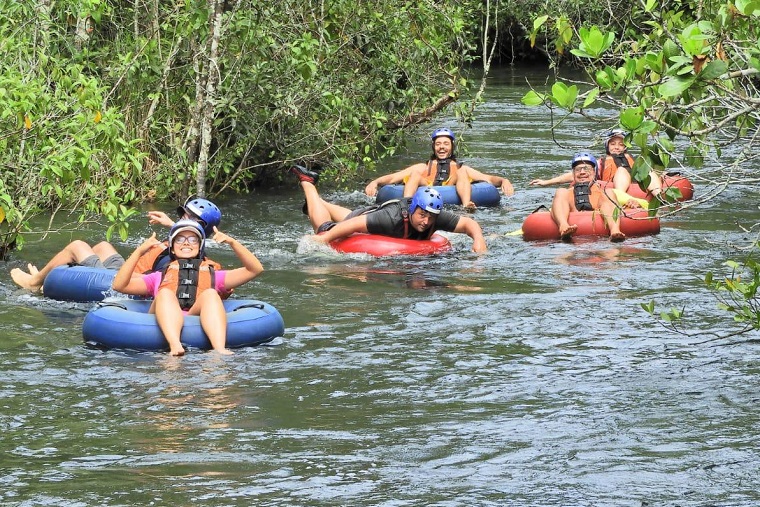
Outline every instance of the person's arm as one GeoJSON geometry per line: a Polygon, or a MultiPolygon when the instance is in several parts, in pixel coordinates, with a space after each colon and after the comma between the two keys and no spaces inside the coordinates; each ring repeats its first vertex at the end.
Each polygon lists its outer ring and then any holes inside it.
{"type": "Polygon", "coordinates": [[[411,174],[412,168],[415,166],[411,166],[399,171],[379,177],[371,181],[365,188],[365,194],[371,197],[376,196],[379,187],[386,185],[400,183],[411,174]]]}
{"type": "Polygon", "coordinates": [[[166,227],[171,227],[174,225],[174,221],[167,216],[164,212],[158,211],[150,211],[146,214],[148,215],[149,224],[158,224],[162,225],[166,227]]]}
{"type": "Polygon", "coordinates": [[[536,186],[546,186],[567,183],[571,183],[573,180],[573,176],[572,171],[568,171],[568,172],[558,176],[552,178],[547,180],[541,179],[535,179],[530,181],[529,185],[536,186]]]}
{"type": "Polygon", "coordinates": [[[471,181],[485,181],[501,189],[502,193],[507,196],[510,196],[514,194],[514,189],[509,179],[500,176],[483,173],[468,166],[463,166],[466,170],[471,181]]]}
{"type": "Polygon", "coordinates": [[[334,240],[349,236],[354,233],[368,233],[366,215],[361,215],[337,223],[332,229],[320,234],[311,236],[312,239],[323,244],[328,244],[334,240]]]}
{"type": "Polygon", "coordinates": [[[147,295],[147,286],[141,277],[133,277],[132,274],[138,261],[141,256],[155,245],[159,243],[154,232],[152,236],[147,239],[134,251],[117,272],[112,284],[112,288],[117,291],[125,294],[140,295],[147,295]]]}
{"type": "Polygon", "coordinates": [[[462,216],[459,220],[456,227],[453,232],[466,234],[473,240],[472,251],[478,253],[484,253],[488,250],[485,241],[480,225],[474,220],[468,217],[462,216]]]}
{"type": "Polygon", "coordinates": [[[242,263],[242,267],[226,271],[224,283],[225,289],[231,289],[239,286],[253,279],[265,270],[258,258],[247,248],[235,239],[220,231],[214,226],[215,234],[213,239],[220,244],[229,244],[235,254],[242,263]]]}

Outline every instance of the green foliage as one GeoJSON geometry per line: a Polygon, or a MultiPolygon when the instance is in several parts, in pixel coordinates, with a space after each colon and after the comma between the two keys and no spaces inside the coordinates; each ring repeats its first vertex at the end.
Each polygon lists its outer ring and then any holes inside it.
{"type": "Polygon", "coordinates": [[[429,119],[468,88],[469,82],[461,70],[470,57],[479,5],[474,2],[453,3],[442,9],[436,4],[397,0],[377,2],[337,0],[328,3],[243,1],[226,3],[218,39],[210,30],[212,8],[216,2],[171,2],[164,0],[137,3],[118,0],[64,0],[48,4],[0,0],[0,47],[4,56],[0,64],[0,158],[5,169],[0,192],[0,205],[16,231],[35,213],[63,208],[104,215],[110,224],[108,232],[124,236],[130,203],[144,200],[148,194],[160,197],[179,196],[195,181],[200,150],[200,120],[210,110],[212,129],[205,189],[212,194],[226,189],[245,190],[257,179],[268,177],[294,161],[330,166],[336,181],[395,152],[406,130],[429,119]],[[218,78],[216,90],[207,87],[211,75],[218,78]]]}
{"type": "Polygon", "coordinates": [[[760,286],[760,265],[753,259],[749,259],[742,265],[734,261],[728,261],[724,264],[731,269],[730,275],[721,279],[716,279],[712,273],[708,272],[705,277],[705,284],[715,293],[719,301],[719,307],[733,315],[734,321],[756,330],[760,330],[760,300],[758,300],[758,290],[760,286]]]}
{"type": "Polygon", "coordinates": [[[43,9],[37,10],[28,4],[2,0],[0,6],[5,15],[0,20],[0,47],[4,56],[0,61],[0,161],[3,168],[0,184],[0,200],[8,233],[2,248],[15,238],[30,217],[47,210],[80,208],[81,212],[102,214],[121,231],[126,231],[124,205],[137,198],[142,156],[126,133],[123,117],[118,108],[103,105],[108,91],[98,80],[87,74],[82,65],[72,62],[70,56],[71,45],[66,25],[60,26],[43,9]]]}

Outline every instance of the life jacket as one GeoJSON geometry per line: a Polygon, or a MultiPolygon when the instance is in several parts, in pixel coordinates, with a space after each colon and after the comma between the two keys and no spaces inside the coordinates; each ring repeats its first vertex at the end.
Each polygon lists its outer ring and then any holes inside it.
{"type": "Polygon", "coordinates": [[[459,167],[458,162],[454,159],[447,158],[443,160],[436,159],[428,161],[426,174],[422,182],[426,186],[441,186],[450,185],[450,182],[457,173],[459,167]]]}
{"type": "Polygon", "coordinates": [[[609,182],[613,181],[614,175],[619,167],[625,167],[630,174],[634,163],[633,157],[626,152],[616,155],[606,155],[600,158],[598,162],[597,173],[597,179],[609,182]]]}
{"type": "Polygon", "coordinates": [[[598,183],[594,182],[592,183],[579,183],[572,186],[574,197],[575,206],[578,211],[591,211],[599,208],[601,204],[602,190],[598,183]]]}
{"type": "Polygon", "coordinates": [[[162,273],[162,279],[158,289],[169,288],[175,291],[181,308],[187,310],[192,307],[198,294],[209,288],[215,288],[215,265],[219,265],[212,261],[197,259],[179,259],[170,262],[164,269],[162,273]]]}

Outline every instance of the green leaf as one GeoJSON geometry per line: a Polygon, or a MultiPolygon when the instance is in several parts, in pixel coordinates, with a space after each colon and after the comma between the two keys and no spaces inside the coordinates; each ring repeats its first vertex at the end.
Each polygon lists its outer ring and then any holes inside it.
{"type": "Polygon", "coordinates": [[[678,77],[674,77],[669,79],[659,86],[658,92],[664,97],[673,97],[681,94],[689,88],[693,84],[696,79],[697,78],[693,76],[688,78],[678,77]]]}
{"type": "Polygon", "coordinates": [[[522,96],[521,103],[528,106],[536,106],[544,104],[546,99],[546,95],[538,93],[532,90],[522,96]]]}
{"type": "Polygon", "coordinates": [[[620,116],[620,122],[622,127],[628,130],[636,130],[640,126],[643,121],[644,115],[644,109],[641,107],[637,107],[635,108],[630,108],[623,111],[620,116]]]}
{"type": "Polygon", "coordinates": [[[586,108],[588,107],[595,102],[596,99],[600,92],[599,88],[593,88],[588,94],[585,99],[583,103],[582,108],[586,108]]]}
{"type": "Polygon", "coordinates": [[[728,64],[721,60],[713,60],[706,65],[698,75],[698,78],[702,80],[710,80],[718,78],[723,75],[728,71],[728,64]]]}

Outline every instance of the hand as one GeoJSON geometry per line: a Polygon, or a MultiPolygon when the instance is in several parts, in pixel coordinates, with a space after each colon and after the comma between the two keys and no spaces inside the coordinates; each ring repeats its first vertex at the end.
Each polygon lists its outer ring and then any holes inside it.
{"type": "Polygon", "coordinates": [[[220,244],[226,243],[227,244],[231,244],[234,239],[222,232],[218,230],[216,226],[213,227],[214,233],[213,240],[220,244]]]}
{"type": "Polygon", "coordinates": [[[487,252],[487,247],[485,241],[485,239],[479,239],[481,240],[477,240],[473,241],[472,250],[474,252],[480,254],[487,252]]]}
{"type": "Polygon", "coordinates": [[[534,179],[529,182],[529,185],[534,186],[544,186],[548,185],[548,184],[547,180],[539,179],[534,179]]]}
{"type": "Polygon", "coordinates": [[[513,186],[509,180],[505,178],[502,180],[501,187],[502,193],[507,196],[510,196],[514,194],[514,190],[513,186]]]}
{"type": "Polygon", "coordinates": [[[144,241],[137,249],[142,253],[146,252],[154,246],[162,244],[156,238],[156,233],[154,232],[151,236],[144,241]]]}
{"type": "Polygon", "coordinates": [[[171,227],[174,225],[174,221],[169,218],[164,212],[158,211],[150,211],[147,213],[149,221],[149,224],[159,224],[167,227],[171,227]]]}
{"type": "Polygon", "coordinates": [[[326,236],[322,235],[312,235],[308,237],[313,241],[317,243],[324,244],[328,244],[328,242],[326,236]]]}
{"type": "Polygon", "coordinates": [[[375,181],[371,181],[365,188],[365,194],[368,196],[372,197],[376,196],[378,189],[378,185],[375,181]]]}

